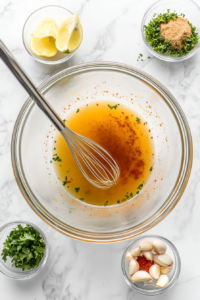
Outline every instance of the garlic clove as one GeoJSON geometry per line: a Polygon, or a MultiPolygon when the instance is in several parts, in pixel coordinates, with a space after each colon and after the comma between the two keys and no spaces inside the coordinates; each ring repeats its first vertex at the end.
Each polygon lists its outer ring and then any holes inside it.
{"type": "Polygon", "coordinates": [[[141,271],[137,271],[132,277],[133,284],[134,283],[139,282],[143,282],[141,281],[151,283],[153,279],[152,278],[149,273],[145,272],[147,271],[139,270],[141,271]]]}
{"type": "Polygon", "coordinates": [[[133,257],[131,253],[132,252],[127,252],[126,255],[126,259],[129,261],[133,259],[133,257]]]}
{"type": "Polygon", "coordinates": [[[155,264],[151,266],[149,270],[149,273],[153,279],[158,279],[160,275],[160,270],[161,272],[160,266],[156,264],[155,264]]]}
{"type": "Polygon", "coordinates": [[[151,251],[142,251],[143,256],[144,255],[147,260],[151,260],[152,262],[153,258],[153,255],[151,251]]]}
{"type": "Polygon", "coordinates": [[[141,253],[139,248],[134,248],[136,249],[131,250],[131,253],[133,257],[137,257],[140,256],[141,253]]]}
{"type": "Polygon", "coordinates": [[[153,242],[153,247],[154,251],[158,254],[164,254],[166,252],[167,248],[166,244],[162,241],[158,239],[154,239],[153,242]]]}
{"type": "Polygon", "coordinates": [[[153,250],[153,246],[151,242],[147,241],[142,241],[139,245],[140,250],[143,251],[149,251],[153,250]]]}
{"type": "Polygon", "coordinates": [[[171,257],[167,254],[157,255],[157,254],[153,256],[153,258],[154,262],[160,266],[165,267],[167,267],[173,264],[173,261],[171,257]]]}
{"type": "Polygon", "coordinates": [[[167,275],[161,275],[158,280],[156,284],[156,288],[163,288],[167,286],[169,282],[169,279],[167,275]]]}
{"type": "Polygon", "coordinates": [[[130,262],[129,267],[129,275],[131,276],[136,273],[139,269],[139,264],[136,260],[132,259],[130,262]]]}
{"type": "Polygon", "coordinates": [[[161,267],[160,270],[161,268],[161,273],[164,274],[168,274],[170,271],[171,273],[171,271],[173,267],[173,265],[166,267],[161,267]]]}

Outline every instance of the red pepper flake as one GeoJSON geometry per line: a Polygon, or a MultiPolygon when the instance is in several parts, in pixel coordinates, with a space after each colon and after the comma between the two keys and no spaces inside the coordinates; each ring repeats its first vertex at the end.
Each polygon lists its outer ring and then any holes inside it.
{"type": "Polygon", "coordinates": [[[141,171],[140,170],[138,167],[135,168],[129,172],[132,174],[133,174],[135,179],[138,179],[143,172],[141,171]]]}
{"type": "Polygon", "coordinates": [[[147,272],[149,272],[150,267],[153,265],[154,265],[154,261],[147,260],[145,257],[146,256],[141,255],[143,256],[136,257],[138,258],[136,259],[139,264],[139,270],[143,270],[147,272]]]}

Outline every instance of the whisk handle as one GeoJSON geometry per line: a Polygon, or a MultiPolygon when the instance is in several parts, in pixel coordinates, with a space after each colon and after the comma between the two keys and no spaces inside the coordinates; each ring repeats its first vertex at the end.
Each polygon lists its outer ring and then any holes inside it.
{"type": "Polygon", "coordinates": [[[52,107],[47,101],[44,96],[43,96],[29,77],[23,69],[19,64],[11,53],[7,48],[4,43],[0,40],[0,56],[4,62],[10,70],[15,76],[28,93],[36,103],[39,107],[49,118],[53,123],[58,130],[60,131],[64,129],[65,125],[61,118],[60,118],[52,107]]]}

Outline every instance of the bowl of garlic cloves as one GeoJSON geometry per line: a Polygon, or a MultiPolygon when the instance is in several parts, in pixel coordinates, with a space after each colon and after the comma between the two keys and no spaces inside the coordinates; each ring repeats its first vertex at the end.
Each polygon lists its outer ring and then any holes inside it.
{"type": "Polygon", "coordinates": [[[176,282],[179,276],[181,268],[181,262],[179,254],[177,249],[170,241],[163,237],[154,235],[146,235],[137,238],[126,248],[123,254],[121,264],[123,275],[126,282],[132,289],[141,294],[152,296],[161,294],[165,292],[173,286],[176,282]]]}

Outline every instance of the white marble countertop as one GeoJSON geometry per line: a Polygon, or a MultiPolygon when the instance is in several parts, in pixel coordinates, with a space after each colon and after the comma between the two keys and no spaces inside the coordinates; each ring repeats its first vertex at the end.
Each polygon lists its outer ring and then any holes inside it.
{"type": "MultiPolygon", "coordinates": [[[[37,84],[59,71],[69,66],[79,63],[98,60],[122,62],[141,69],[155,77],[171,91],[182,107],[187,117],[191,128],[194,144],[194,159],[192,173],[187,187],[181,200],[172,212],[159,224],[148,232],[162,235],[171,240],[179,250],[182,261],[182,269],[178,282],[172,289],[162,296],[155,297],[156,299],[187,300],[191,297],[198,300],[200,296],[200,273],[199,262],[200,238],[199,232],[200,226],[200,203],[199,199],[200,189],[200,51],[190,60],[180,63],[165,63],[155,58],[147,59],[149,54],[143,44],[140,32],[140,25],[142,17],[147,8],[154,0],[62,0],[0,0],[0,36],[28,73],[37,84]],[[81,20],[84,30],[84,38],[80,49],[69,62],[57,67],[41,65],[33,60],[26,51],[22,42],[22,27],[27,17],[35,10],[43,6],[52,4],[63,6],[80,15],[81,20]],[[144,61],[136,61],[139,53],[143,54],[144,61]]],[[[0,274],[0,299],[5,300],[64,300],[143,299],[147,298],[130,290],[123,279],[120,264],[121,256],[124,249],[131,241],[101,245],[81,242],[67,237],[54,230],[40,219],[29,207],[21,194],[15,181],[12,169],[10,155],[11,137],[14,124],[21,107],[27,97],[26,93],[0,60],[0,225],[12,220],[19,219],[29,220],[42,228],[48,237],[50,248],[50,257],[49,262],[38,276],[30,280],[22,282],[11,280],[0,274]]],[[[196,1],[200,6],[200,0],[196,1]]]]}

